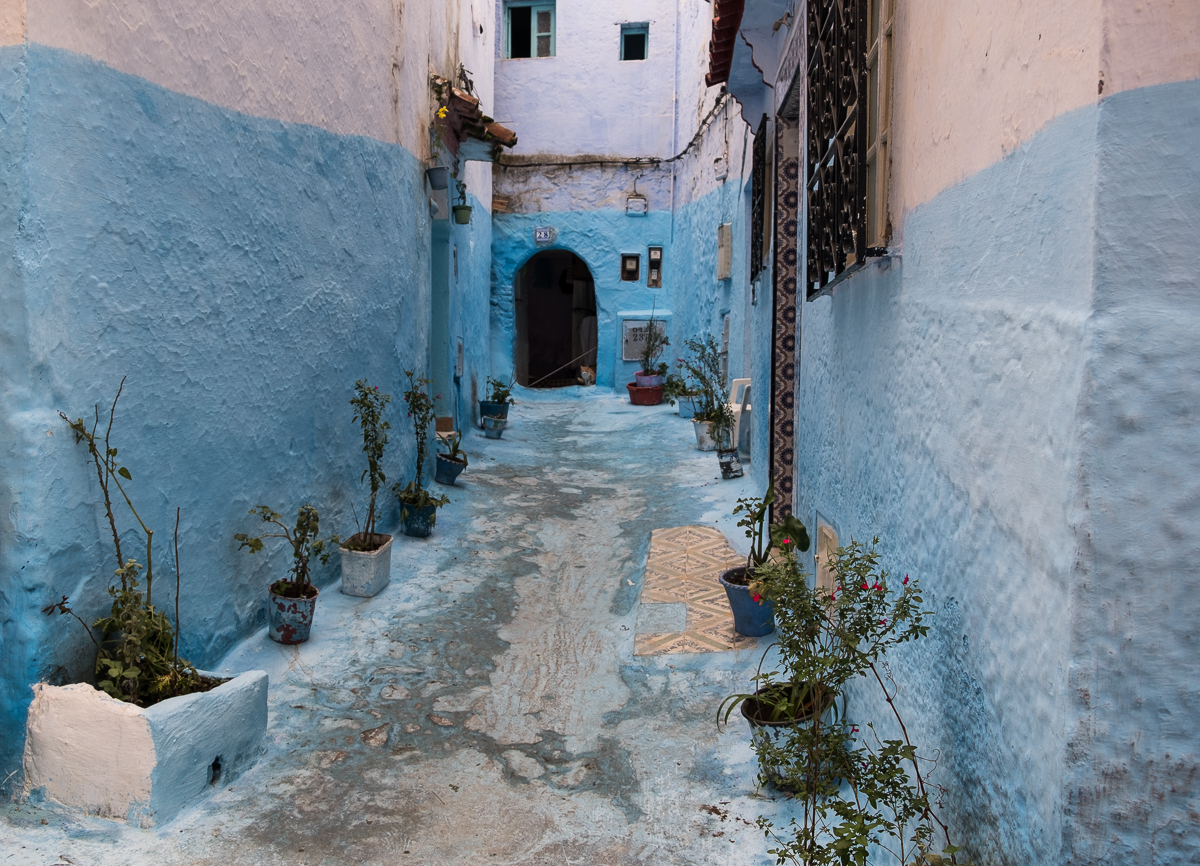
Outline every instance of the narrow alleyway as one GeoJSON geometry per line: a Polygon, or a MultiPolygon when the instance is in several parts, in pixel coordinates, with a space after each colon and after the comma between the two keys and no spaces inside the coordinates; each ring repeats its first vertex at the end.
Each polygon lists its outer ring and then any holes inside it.
{"type": "Polygon", "coordinates": [[[396,538],[391,585],[374,599],[351,599],[330,586],[321,595],[311,642],[296,649],[275,645],[259,631],[224,660],[229,673],[261,667],[271,677],[268,751],[249,772],[166,827],[151,831],[30,806],[5,804],[0,829],[0,863],[43,864],[610,864],[762,864],[774,862],[753,818],[783,805],[755,793],[753,758],[741,720],[720,734],[714,716],[723,695],[743,689],[760,650],[752,640],[740,651],[634,656],[635,635],[648,629],[639,604],[651,529],[695,524],[718,525],[737,548],[745,549],[729,514],[737,497],[755,492],[750,480],[719,482],[715,455],[696,452],[691,426],[667,406],[643,410],[596,388],[583,392],[521,392],[503,440],[490,442],[474,431],[463,442],[472,460],[428,541],[396,538]]]}

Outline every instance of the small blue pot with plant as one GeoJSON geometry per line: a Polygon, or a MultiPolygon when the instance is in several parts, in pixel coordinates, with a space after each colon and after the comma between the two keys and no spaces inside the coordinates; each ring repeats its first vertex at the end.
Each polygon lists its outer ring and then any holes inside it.
{"type": "Polygon", "coordinates": [[[432,381],[423,376],[418,376],[412,371],[404,371],[409,381],[409,387],[403,395],[413,427],[416,444],[416,478],[403,487],[397,482],[393,487],[401,506],[401,528],[404,535],[411,537],[428,537],[436,523],[436,510],[449,502],[448,497],[432,494],[423,487],[424,467],[428,450],[429,429],[435,418],[435,404],[427,389],[432,381]]]}

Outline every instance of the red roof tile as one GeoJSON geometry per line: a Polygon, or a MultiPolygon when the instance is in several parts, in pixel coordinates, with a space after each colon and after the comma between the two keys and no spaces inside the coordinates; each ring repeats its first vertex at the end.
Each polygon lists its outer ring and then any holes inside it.
{"type": "Polygon", "coordinates": [[[712,86],[728,82],[737,34],[739,30],[744,10],[745,0],[714,0],[714,11],[712,33],[709,46],[710,66],[705,78],[706,84],[712,86]]]}

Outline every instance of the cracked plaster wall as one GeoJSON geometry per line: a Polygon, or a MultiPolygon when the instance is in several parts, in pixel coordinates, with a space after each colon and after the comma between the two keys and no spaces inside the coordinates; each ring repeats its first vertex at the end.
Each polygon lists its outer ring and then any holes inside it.
{"type": "MultiPolygon", "coordinates": [[[[1190,239],[1200,223],[1200,168],[1194,149],[1200,89],[1190,82],[1130,91],[1057,118],[1011,155],[913,210],[905,227],[905,255],[862,271],[830,296],[805,305],[800,374],[798,516],[830,521],[842,542],[879,536],[886,568],[921,577],[934,618],[931,637],[894,655],[909,727],[926,747],[942,749],[938,777],[949,790],[947,814],[977,863],[1193,862],[1197,853],[1196,738],[1190,720],[1196,718],[1195,601],[1195,421],[1197,355],[1192,337],[1200,323],[1190,239]]],[[[850,695],[854,721],[885,718],[886,710],[864,689],[850,695]]]]}
{"type": "MultiPolygon", "coordinates": [[[[398,413],[403,368],[426,366],[429,347],[430,220],[421,157],[428,152],[428,73],[467,64],[487,105],[491,87],[492,4],[376,4],[353,11],[314,8],[300,21],[277,5],[227,3],[200,8],[48,2],[32,8],[0,54],[0,109],[3,113],[0,230],[5,242],[3,296],[0,482],[0,779],[17,767],[32,681],[72,681],[90,675],[90,644],[77,625],[40,615],[40,608],[66,594],[88,621],[107,609],[106,587],[114,564],[94,474],[56,412],[87,416],[129,374],[113,438],[133,476],[131,496],[156,534],[156,604],[171,604],[170,539],[174,506],[181,506],[182,652],[198,664],[210,664],[262,620],[265,586],[287,568],[282,549],[253,559],[237,551],[231,535],[254,528],[246,512],[260,501],[291,515],[306,501],[321,508],[323,533],[351,534],[365,498],[358,483],[360,450],[347,401],[355,378],[366,377],[394,395],[388,480],[410,477],[413,448],[398,413]]],[[[463,165],[477,219],[450,232],[459,252],[459,276],[450,311],[451,338],[464,335],[466,384],[487,378],[491,165],[471,162],[463,165]]],[[[144,558],[126,514],[119,514],[127,552],[144,558]]],[[[336,578],[336,563],[315,573],[322,586],[336,578]]],[[[383,524],[394,525],[397,509],[385,498],[383,524]]]]}

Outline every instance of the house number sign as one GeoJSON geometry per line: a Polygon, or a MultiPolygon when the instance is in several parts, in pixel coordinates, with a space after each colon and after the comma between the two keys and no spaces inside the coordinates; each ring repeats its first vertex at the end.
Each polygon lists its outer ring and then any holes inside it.
{"type": "Polygon", "coordinates": [[[551,243],[555,240],[557,233],[555,229],[551,227],[534,227],[534,240],[535,244],[544,244],[551,243]]]}

